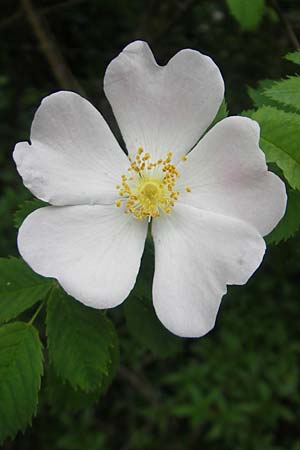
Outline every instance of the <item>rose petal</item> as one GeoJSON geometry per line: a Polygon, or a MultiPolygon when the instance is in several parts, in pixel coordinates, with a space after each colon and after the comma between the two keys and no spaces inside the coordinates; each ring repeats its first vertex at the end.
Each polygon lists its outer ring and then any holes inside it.
{"type": "Polygon", "coordinates": [[[35,211],[26,218],[19,231],[18,240],[19,251],[26,262],[38,273],[44,276],[56,278],[66,291],[84,304],[97,308],[109,308],[120,304],[128,295],[134,285],[139,268],[147,231],[147,223],[138,221],[124,214],[114,206],[87,205],[63,207],[46,207],[35,211]]]}
{"type": "Polygon", "coordinates": [[[226,293],[226,284],[244,284],[261,263],[265,250],[264,240],[254,228],[240,220],[197,209],[186,205],[177,204],[170,217],[162,216],[161,220],[153,221],[152,230],[155,247],[155,270],[153,286],[153,300],[156,313],[163,324],[174,334],[185,337],[198,337],[204,335],[213,328],[222,296],[226,293]]]}
{"type": "Polygon", "coordinates": [[[21,142],[17,144],[13,155],[19,172],[23,179],[25,186],[29,188],[34,195],[43,200],[55,205],[89,204],[98,203],[112,203],[118,194],[115,187],[120,178],[121,171],[126,171],[129,163],[125,154],[121,149],[100,113],[86,100],[75,93],[62,91],[51,95],[45,98],[36,113],[32,124],[31,135],[31,145],[26,142],[21,142]]]}
{"type": "Polygon", "coordinates": [[[165,156],[167,152],[172,151],[175,157],[175,161],[183,154],[190,150],[210,124],[217,112],[224,95],[224,85],[219,69],[210,58],[196,51],[188,49],[179,52],[163,67],[157,64],[149,47],[145,42],[137,41],[128,45],[109,65],[105,74],[104,85],[106,95],[109,100],[127,146],[128,152],[133,156],[139,147],[143,147],[146,152],[150,152],[153,160],[165,156]]]}
{"type": "Polygon", "coordinates": [[[264,154],[259,147],[259,128],[257,122],[244,117],[230,117],[223,120],[213,127],[196,146],[188,156],[187,160],[179,165],[180,179],[176,188],[183,192],[180,196],[180,202],[194,206],[200,209],[214,212],[228,216],[239,218],[249,223],[257,229],[262,236],[268,234],[276,225],[284,214],[286,206],[286,192],[284,183],[275,175],[268,171],[264,154]],[[191,187],[191,193],[185,193],[185,186],[191,187]]]}

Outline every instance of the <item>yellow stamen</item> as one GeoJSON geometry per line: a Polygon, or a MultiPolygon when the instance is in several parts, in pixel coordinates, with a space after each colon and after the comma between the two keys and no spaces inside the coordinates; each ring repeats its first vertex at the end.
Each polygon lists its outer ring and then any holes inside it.
{"type": "Polygon", "coordinates": [[[174,190],[177,179],[180,175],[176,167],[172,162],[172,152],[168,152],[164,160],[161,158],[156,161],[151,161],[151,156],[149,152],[145,153],[143,148],[139,147],[136,156],[130,159],[130,166],[127,171],[131,172],[129,178],[124,174],[121,175],[121,183],[116,185],[119,195],[124,198],[116,200],[116,206],[119,207],[123,204],[123,209],[126,214],[130,213],[140,221],[145,218],[149,221],[160,216],[162,212],[170,214],[179,195],[179,191],[174,190]]]}

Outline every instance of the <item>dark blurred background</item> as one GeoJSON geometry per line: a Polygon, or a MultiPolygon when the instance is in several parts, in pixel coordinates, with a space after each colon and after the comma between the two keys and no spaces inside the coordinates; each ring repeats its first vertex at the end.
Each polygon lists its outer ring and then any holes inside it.
{"type": "MultiPolygon", "coordinates": [[[[300,391],[299,387],[300,349],[300,333],[299,278],[300,260],[299,237],[269,248],[262,267],[245,287],[232,287],[223,302],[215,330],[201,340],[184,340],[175,354],[164,359],[146,349],[128,332],[121,307],[111,313],[118,325],[121,345],[121,366],[116,378],[107,393],[94,404],[92,396],[76,395],[58,380],[48,383],[46,374],[37,418],[33,422],[33,427],[3,447],[7,450],[82,450],[199,450],[300,450],[300,391]]],[[[143,39],[149,42],[159,63],[163,64],[180,49],[190,47],[210,55],[220,68],[225,79],[227,104],[231,115],[252,107],[251,100],[247,93],[247,86],[255,87],[260,79],[278,79],[296,71],[296,66],[282,58],[285,54],[295,49],[300,35],[300,2],[296,0],[270,0],[261,21],[253,31],[245,31],[231,15],[224,0],[151,0],[144,2],[137,0],[0,0],[0,256],[17,255],[13,214],[20,203],[30,197],[16,173],[11,155],[15,142],[29,139],[31,120],[43,96],[61,89],[73,90],[87,97],[106,117],[112,128],[116,130],[111,111],[102,91],[102,79],[107,65],[129,41],[143,39]]]]}

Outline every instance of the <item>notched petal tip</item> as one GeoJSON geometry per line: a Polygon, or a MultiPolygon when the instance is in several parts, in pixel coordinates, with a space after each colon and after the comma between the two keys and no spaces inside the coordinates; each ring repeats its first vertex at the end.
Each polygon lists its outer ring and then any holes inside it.
{"type": "Polygon", "coordinates": [[[139,146],[150,152],[154,159],[163,158],[167,151],[173,151],[178,159],[192,148],[210,124],[215,116],[224,97],[224,82],[218,67],[210,58],[195,50],[189,49],[182,50],[176,54],[163,66],[158,65],[148,44],[143,41],[135,41],[130,44],[115,58],[111,62],[106,71],[104,81],[104,91],[111,105],[130,155],[134,156],[139,146]]]}
{"type": "Polygon", "coordinates": [[[19,169],[22,164],[23,161],[26,154],[26,151],[28,151],[31,145],[32,144],[26,141],[22,141],[22,142],[17,143],[14,148],[12,155],[14,161],[17,167],[18,172],[20,173],[19,169]]]}

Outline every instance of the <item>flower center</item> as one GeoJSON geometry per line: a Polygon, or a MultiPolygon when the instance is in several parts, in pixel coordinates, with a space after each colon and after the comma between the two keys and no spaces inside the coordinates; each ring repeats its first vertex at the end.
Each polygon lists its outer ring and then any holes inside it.
{"type": "MultiPolygon", "coordinates": [[[[121,184],[116,186],[119,193],[120,197],[116,202],[117,207],[124,205],[124,212],[133,214],[139,220],[155,218],[159,217],[163,213],[170,214],[180,193],[181,192],[175,190],[176,180],[180,175],[175,165],[171,163],[172,157],[172,152],[168,153],[165,159],[159,159],[155,162],[151,162],[151,154],[145,153],[143,149],[139,148],[137,154],[134,159],[130,159],[130,166],[128,169],[129,175],[123,174],[121,177],[121,184]]],[[[186,192],[191,192],[190,187],[185,187],[186,192]]],[[[184,155],[181,160],[185,161],[187,159],[184,155]]]]}
{"type": "Polygon", "coordinates": [[[160,188],[159,187],[155,182],[151,181],[149,182],[147,181],[143,187],[141,192],[144,196],[146,200],[151,202],[156,201],[160,192],[160,188]]]}

